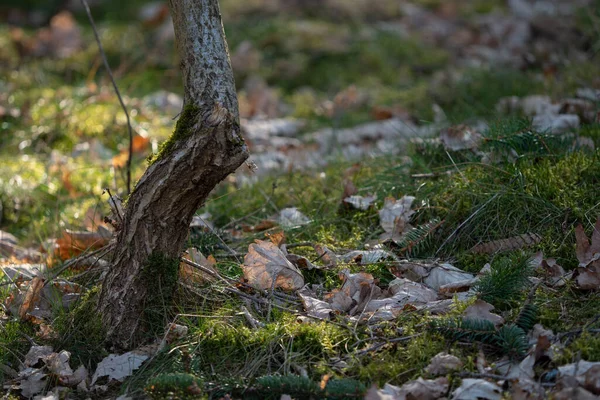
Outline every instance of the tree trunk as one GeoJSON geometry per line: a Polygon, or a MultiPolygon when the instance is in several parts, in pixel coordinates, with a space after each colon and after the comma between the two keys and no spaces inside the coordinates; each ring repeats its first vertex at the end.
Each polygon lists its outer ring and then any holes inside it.
{"type": "Polygon", "coordinates": [[[163,303],[175,289],[178,270],[178,258],[184,249],[190,223],[194,214],[215,186],[244,162],[249,153],[240,133],[238,109],[234,80],[220,14],[218,0],[169,0],[174,25],[176,42],[180,57],[184,83],[184,107],[172,137],[164,143],[128,199],[121,228],[118,232],[112,265],[103,283],[98,305],[107,334],[107,340],[113,348],[128,349],[136,345],[150,328],[147,312],[150,308],[165,307],[163,303]]]}

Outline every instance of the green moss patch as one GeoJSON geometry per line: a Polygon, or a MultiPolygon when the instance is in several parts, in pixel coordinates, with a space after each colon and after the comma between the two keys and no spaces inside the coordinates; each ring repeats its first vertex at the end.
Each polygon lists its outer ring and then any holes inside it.
{"type": "Polygon", "coordinates": [[[172,302],[175,291],[177,287],[179,272],[179,259],[171,257],[161,253],[154,252],[149,256],[141,273],[141,277],[144,281],[147,289],[144,299],[144,313],[143,318],[144,324],[151,335],[162,333],[171,316],[172,302]]]}
{"type": "Polygon", "coordinates": [[[167,155],[171,152],[178,141],[183,140],[190,136],[194,133],[193,127],[198,124],[200,110],[197,106],[191,105],[186,105],[182,111],[172,135],[160,145],[158,152],[150,156],[148,159],[149,164],[151,165],[156,161],[167,155]]]}

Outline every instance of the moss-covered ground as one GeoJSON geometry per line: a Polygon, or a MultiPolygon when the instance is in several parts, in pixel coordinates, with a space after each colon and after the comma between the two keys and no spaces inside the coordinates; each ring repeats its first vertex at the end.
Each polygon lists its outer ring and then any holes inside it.
{"type": "MultiPolygon", "coordinates": [[[[571,282],[560,289],[539,285],[532,294],[527,278],[536,271],[514,269],[539,250],[569,271],[577,267],[574,228],[580,222],[589,235],[600,212],[600,123],[584,123],[575,133],[594,142],[596,148],[573,146],[573,138],[535,130],[526,115],[499,115],[495,107],[500,97],[545,94],[556,100],[573,96],[578,87],[599,87],[598,24],[594,13],[580,12],[578,19],[588,51],[586,60],[561,63],[550,72],[538,65],[525,69],[463,66],[447,48],[433,44],[418,35],[398,35],[385,24],[402,16],[393,1],[381,1],[373,8],[360,1],[331,15],[308,8],[269,9],[268,2],[222,0],[222,9],[230,50],[249,40],[260,52],[260,65],[253,71],[235,71],[241,98],[247,94],[244,82],[250,75],[264,78],[286,105],[287,115],[307,119],[306,132],[329,126],[351,126],[371,120],[373,106],[399,106],[422,124],[435,120],[432,104],[440,105],[451,124],[482,118],[488,122],[479,149],[449,152],[438,142],[411,143],[401,155],[372,157],[358,162],[334,161],[320,169],[274,173],[249,186],[227,181],[218,187],[201,212],[209,211],[216,230],[191,232],[189,245],[215,257],[220,274],[236,280],[241,276],[240,264],[250,243],[280,229],[240,233],[243,226],[255,226],[287,207],[296,207],[312,221],[306,226],[285,229],[286,240],[295,253],[323,265],[311,244],[321,244],[336,252],[362,248],[382,233],[377,212],[386,197],[416,196],[412,226],[435,222],[437,228],[414,246],[388,248],[401,258],[448,261],[465,271],[477,272],[489,261],[499,277],[480,283],[479,293],[515,327],[526,301],[537,306],[536,321],[567,338],[555,365],[581,359],[600,362],[599,291],[581,291],[571,282]],[[473,254],[473,245],[531,233],[542,238],[535,246],[499,255],[473,254]],[[334,118],[323,112],[320,106],[352,84],[370,100],[334,118]],[[349,177],[362,195],[376,194],[375,206],[363,212],[343,206],[341,199],[349,177]],[[480,151],[496,155],[496,163],[482,163],[480,151]]],[[[353,324],[340,315],[332,321],[304,321],[297,303],[267,309],[249,304],[216,284],[179,287],[170,297],[169,315],[177,315],[176,322],[190,327],[186,337],[162,350],[123,384],[121,392],[158,398],[217,398],[228,393],[235,398],[265,398],[293,392],[296,398],[360,398],[369,385],[402,384],[421,375],[433,356],[443,350],[462,358],[465,372],[475,372],[480,348],[492,363],[507,354],[519,359],[518,345],[492,345],[483,339],[468,347],[437,326],[429,314],[408,310],[393,320],[372,326],[353,324]],[[248,307],[261,326],[250,328],[242,306],[248,307]]],[[[124,163],[112,159],[128,147],[126,121],[105,73],[85,14],[74,14],[82,30],[83,50],[65,59],[19,56],[8,25],[0,25],[0,108],[19,112],[0,114],[0,229],[16,236],[22,246],[37,247],[68,229],[82,230],[87,209],[103,217],[110,211],[103,188],[126,195],[124,163]]],[[[148,146],[134,155],[132,175],[138,180],[146,167],[146,157],[170,137],[178,111],[150,104],[148,98],[159,90],[182,93],[173,42],[157,47],[153,29],[135,19],[141,1],[120,2],[109,0],[95,10],[103,43],[132,118],[134,131],[149,140],[148,146]]],[[[91,368],[108,352],[102,346],[100,321],[94,314],[94,281],[88,283],[91,294],[71,312],[57,312],[53,321],[57,336],[47,343],[72,352],[72,367],[83,364],[91,368]]],[[[17,370],[37,327],[0,310],[0,364],[17,370]]],[[[327,290],[339,287],[339,271],[370,272],[384,288],[395,276],[391,264],[381,262],[369,265],[341,264],[334,268],[303,271],[306,282],[323,285],[327,290]]],[[[455,11],[466,20],[491,11],[506,12],[502,1],[472,1],[455,11]]],[[[444,1],[421,0],[414,2],[436,11],[444,1]]],[[[10,296],[10,282],[1,277],[0,296],[10,296]]],[[[449,318],[459,315],[467,304],[456,301],[449,318]]],[[[25,28],[25,34],[34,36],[34,28],[25,28]]],[[[0,382],[8,378],[0,368],[0,382]]]]}

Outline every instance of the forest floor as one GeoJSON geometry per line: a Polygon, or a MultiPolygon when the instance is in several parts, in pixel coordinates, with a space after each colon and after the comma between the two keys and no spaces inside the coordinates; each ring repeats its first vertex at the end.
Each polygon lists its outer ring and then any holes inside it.
{"type": "MultiPolygon", "coordinates": [[[[600,87],[600,5],[599,1],[377,1],[221,0],[221,8],[239,95],[241,122],[252,160],[218,187],[192,223],[178,290],[158,312],[169,317],[148,333],[148,345],[123,355],[109,355],[94,304],[110,255],[103,250],[112,237],[110,198],[127,194],[128,125],[101,60],[86,14],[77,6],[54,16],[44,28],[35,26],[53,15],[52,3],[27,9],[27,0],[0,8],[0,145],[0,381],[8,398],[193,398],[544,399],[596,398],[600,393],[600,87]]],[[[132,174],[134,183],[148,166],[146,160],[171,133],[182,105],[182,88],[170,22],[162,2],[98,0],[91,3],[105,51],[128,110],[134,134],[132,174]]]]}

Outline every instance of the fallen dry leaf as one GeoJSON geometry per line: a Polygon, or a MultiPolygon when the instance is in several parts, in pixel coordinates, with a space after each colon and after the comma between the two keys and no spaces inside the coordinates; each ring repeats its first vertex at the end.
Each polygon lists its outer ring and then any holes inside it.
{"type": "Polygon", "coordinates": [[[591,243],[584,231],[583,227],[580,223],[575,229],[576,241],[576,254],[580,267],[596,266],[600,266],[600,216],[596,221],[591,239],[591,243]]]}
{"type": "Polygon", "coordinates": [[[508,371],[506,371],[505,375],[507,379],[517,380],[521,379],[523,380],[530,379],[530,380],[534,378],[535,373],[533,369],[535,362],[535,356],[531,354],[524,358],[520,363],[513,363],[509,365],[508,371]]]}
{"type": "Polygon", "coordinates": [[[343,282],[341,289],[344,292],[351,298],[357,302],[357,303],[364,299],[365,293],[370,291],[375,284],[375,279],[371,274],[363,272],[356,273],[352,273],[347,269],[343,269],[338,275],[343,282]]]}
{"type": "Polygon", "coordinates": [[[415,380],[407,382],[403,386],[399,387],[392,385],[386,383],[383,388],[378,390],[374,385],[367,393],[364,400],[410,400],[414,399],[425,400],[436,400],[444,397],[447,392],[449,387],[449,383],[447,377],[441,377],[434,380],[427,380],[420,377],[415,380]]]}
{"type": "Polygon", "coordinates": [[[382,240],[397,240],[403,232],[410,228],[409,222],[411,217],[415,212],[411,210],[411,206],[416,197],[411,196],[403,196],[401,199],[397,200],[393,198],[386,198],[384,202],[384,207],[379,211],[380,223],[381,226],[385,232],[381,237],[382,240]]]}
{"type": "Polygon", "coordinates": [[[441,377],[434,380],[426,380],[420,377],[413,381],[408,382],[401,387],[399,393],[401,399],[403,397],[407,399],[434,400],[439,399],[445,395],[449,387],[449,383],[447,377],[441,377]]]}
{"type": "Polygon", "coordinates": [[[435,265],[430,271],[428,276],[424,279],[423,283],[435,290],[439,290],[442,286],[454,284],[460,282],[470,281],[474,278],[474,274],[467,273],[447,263],[442,263],[444,264],[435,265]]]}
{"type": "Polygon", "coordinates": [[[83,382],[85,382],[89,374],[85,366],[81,365],[70,375],[64,375],[59,378],[60,384],[69,387],[74,387],[78,385],[83,382]]]}
{"type": "Polygon", "coordinates": [[[36,276],[28,282],[15,282],[19,288],[6,300],[6,306],[12,315],[17,315],[22,319],[26,319],[36,324],[42,323],[44,319],[49,320],[52,316],[52,310],[56,310],[59,306],[66,310],[68,310],[72,303],[80,298],[81,288],[79,285],[63,280],[59,280],[46,284],[43,278],[36,276]],[[25,286],[25,290],[21,290],[21,286],[25,286]]]}
{"type": "Polygon", "coordinates": [[[39,346],[33,345],[29,350],[25,357],[23,362],[26,367],[35,367],[40,360],[44,360],[48,356],[53,353],[53,348],[50,346],[39,346]]]}
{"type": "Polygon", "coordinates": [[[492,305],[478,298],[474,303],[465,309],[463,316],[466,319],[482,319],[487,320],[493,323],[496,327],[504,323],[504,319],[499,315],[490,312],[495,308],[492,305]]]}
{"type": "Polygon", "coordinates": [[[496,384],[482,379],[462,379],[461,386],[454,390],[452,394],[452,399],[459,400],[500,400],[502,397],[502,388],[496,384]]]}
{"type": "Polygon", "coordinates": [[[585,290],[595,290],[600,288],[600,266],[593,265],[588,267],[578,267],[574,273],[576,283],[579,288],[585,290]]]}
{"type": "Polygon", "coordinates": [[[510,390],[510,398],[514,400],[541,400],[546,399],[545,391],[541,384],[531,379],[524,378],[522,379],[516,379],[511,381],[510,390]]]}
{"type": "MultiPolygon", "coordinates": [[[[182,261],[180,264],[179,274],[181,278],[198,284],[202,284],[207,282],[211,282],[215,280],[215,276],[196,268],[182,261]]],[[[218,271],[215,269],[216,261],[211,255],[207,259],[200,251],[195,248],[189,248],[183,257],[193,262],[202,266],[218,275],[218,271]]]]}
{"type": "Polygon", "coordinates": [[[59,377],[59,378],[73,375],[73,371],[69,365],[70,353],[64,350],[57,353],[53,353],[49,355],[45,358],[46,367],[48,368],[49,372],[59,377]]]}
{"type": "Polygon", "coordinates": [[[298,290],[304,286],[304,280],[302,275],[298,268],[288,261],[285,255],[275,244],[266,241],[256,240],[255,243],[250,245],[248,253],[244,259],[244,263],[242,266],[244,277],[250,285],[258,289],[262,289],[281,288],[287,290],[298,290]]]}
{"type": "Polygon", "coordinates": [[[138,352],[134,350],[121,355],[111,354],[98,363],[96,370],[93,374],[91,384],[94,385],[99,378],[107,377],[108,382],[114,380],[121,382],[127,377],[132,375],[133,371],[139,368],[150,356],[144,353],[138,352]]]}
{"type": "Polygon", "coordinates": [[[328,302],[320,300],[314,297],[307,289],[303,289],[299,294],[302,301],[305,309],[308,315],[322,319],[330,319],[334,312],[331,305],[328,302]]]}
{"type": "Polygon", "coordinates": [[[18,314],[20,319],[25,319],[26,315],[31,311],[40,300],[41,292],[44,286],[44,279],[40,277],[34,277],[29,283],[27,287],[21,303],[18,310],[18,314]]]}
{"type": "Polygon", "coordinates": [[[295,207],[290,208],[286,208],[281,210],[277,219],[281,227],[286,228],[291,228],[304,225],[310,223],[310,219],[302,213],[295,207]]]}
{"type": "Polygon", "coordinates": [[[555,400],[574,400],[572,399],[581,400],[598,400],[598,396],[597,396],[581,387],[567,387],[555,393],[554,392],[552,399],[555,400]]]}
{"type": "Polygon", "coordinates": [[[386,259],[390,259],[394,261],[400,261],[398,257],[394,254],[385,250],[356,250],[347,253],[338,257],[345,263],[354,262],[364,265],[376,263],[382,261],[386,259]]]}
{"type": "Polygon", "coordinates": [[[532,260],[532,265],[537,265],[537,269],[540,274],[544,277],[545,282],[551,286],[558,287],[564,286],[573,274],[572,272],[566,273],[562,266],[559,265],[554,258],[543,259],[543,256],[541,252],[538,252],[532,260]]]}
{"type": "Polygon", "coordinates": [[[332,251],[325,246],[320,246],[322,245],[315,244],[313,247],[319,258],[325,265],[327,267],[337,267],[337,255],[332,251]]]}
{"type": "Polygon", "coordinates": [[[440,133],[440,139],[446,149],[454,151],[469,149],[474,149],[478,147],[482,139],[481,134],[474,129],[464,124],[462,124],[443,129],[440,133]]]}
{"type": "Polygon", "coordinates": [[[574,377],[580,385],[584,385],[586,380],[586,375],[590,370],[596,373],[600,374],[600,362],[591,362],[583,360],[577,361],[579,362],[564,365],[558,367],[559,377],[563,378],[566,377],[574,377]]]}
{"type": "Polygon", "coordinates": [[[284,231],[278,231],[280,232],[276,232],[268,234],[267,235],[270,241],[277,246],[277,247],[282,248],[282,252],[284,250],[282,247],[285,243],[286,242],[285,233],[284,231]]]}
{"type": "Polygon", "coordinates": [[[112,236],[111,232],[102,231],[102,230],[95,232],[84,232],[72,231],[67,229],[63,233],[62,237],[56,240],[53,256],[63,261],[75,256],[79,255],[86,251],[94,250],[103,247],[108,243],[112,236]]]}
{"type": "Polygon", "coordinates": [[[273,220],[267,219],[261,221],[257,224],[256,225],[252,225],[242,224],[242,231],[247,232],[259,232],[267,230],[277,226],[277,222],[273,220]]]}
{"type": "Polygon", "coordinates": [[[376,195],[368,196],[353,195],[343,198],[343,202],[352,206],[353,208],[361,210],[366,210],[376,201],[377,197],[376,195]]]}
{"type": "Polygon", "coordinates": [[[21,395],[26,398],[31,398],[35,395],[42,392],[46,387],[47,383],[47,374],[42,371],[37,369],[27,368],[27,369],[19,373],[19,378],[20,382],[18,387],[21,391],[21,395]]]}
{"type": "Polygon", "coordinates": [[[321,268],[312,263],[312,262],[305,257],[294,254],[286,254],[286,258],[297,267],[300,269],[306,269],[310,270],[315,269],[321,269],[321,268]]]}
{"type": "Polygon", "coordinates": [[[440,352],[431,359],[430,364],[426,367],[425,371],[430,374],[438,376],[441,375],[445,375],[451,372],[462,369],[463,362],[457,357],[444,352],[440,352]]]}

